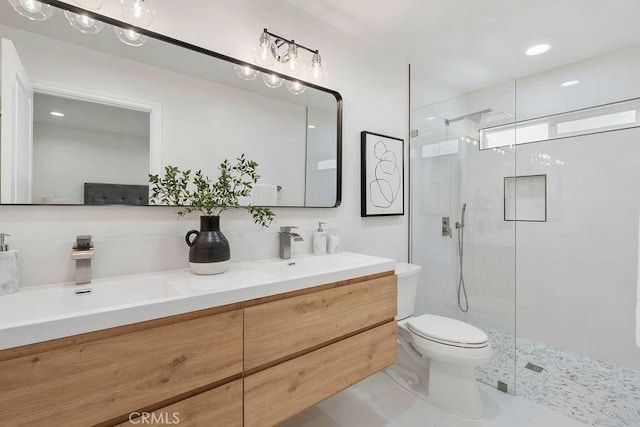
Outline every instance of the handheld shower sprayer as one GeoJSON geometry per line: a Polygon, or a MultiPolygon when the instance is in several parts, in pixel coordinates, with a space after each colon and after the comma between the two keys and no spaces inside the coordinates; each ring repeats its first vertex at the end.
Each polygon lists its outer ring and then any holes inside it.
{"type": "Polygon", "coordinates": [[[462,312],[467,312],[469,308],[463,272],[463,260],[464,238],[465,215],[466,207],[466,203],[463,203],[461,213],[460,222],[456,222],[455,227],[458,232],[458,250],[459,272],[459,276],[457,293],[458,301],[458,306],[462,312]]]}
{"type": "Polygon", "coordinates": [[[458,229],[460,229],[464,227],[465,225],[465,219],[466,203],[463,203],[461,213],[461,217],[460,222],[456,222],[455,224],[455,228],[458,229]]]}

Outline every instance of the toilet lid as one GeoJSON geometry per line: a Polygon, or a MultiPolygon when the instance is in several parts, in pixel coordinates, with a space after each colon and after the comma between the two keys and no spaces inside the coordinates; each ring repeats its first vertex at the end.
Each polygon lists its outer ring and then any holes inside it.
{"type": "Polygon", "coordinates": [[[488,336],[481,330],[473,326],[455,319],[434,315],[422,315],[411,319],[406,323],[411,332],[426,339],[444,344],[461,347],[474,348],[480,348],[488,346],[488,336]]]}

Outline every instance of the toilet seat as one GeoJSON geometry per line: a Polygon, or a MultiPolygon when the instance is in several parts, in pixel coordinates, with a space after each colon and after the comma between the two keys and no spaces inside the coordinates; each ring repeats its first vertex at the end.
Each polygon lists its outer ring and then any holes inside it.
{"type": "Polygon", "coordinates": [[[425,314],[417,317],[408,319],[406,323],[408,329],[413,333],[427,340],[446,345],[464,348],[483,348],[489,346],[488,336],[481,330],[469,324],[453,319],[441,316],[425,314]]]}

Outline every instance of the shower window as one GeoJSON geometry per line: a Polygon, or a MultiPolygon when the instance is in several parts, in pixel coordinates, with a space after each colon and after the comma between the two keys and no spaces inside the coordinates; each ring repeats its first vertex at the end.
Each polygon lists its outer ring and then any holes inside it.
{"type": "Polygon", "coordinates": [[[516,122],[515,124],[504,125],[480,129],[480,150],[491,149],[501,147],[549,140],[637,127],[640,126],[640,98],[609,104],[586,109],[568,112],[546,117],[516,122]]]}

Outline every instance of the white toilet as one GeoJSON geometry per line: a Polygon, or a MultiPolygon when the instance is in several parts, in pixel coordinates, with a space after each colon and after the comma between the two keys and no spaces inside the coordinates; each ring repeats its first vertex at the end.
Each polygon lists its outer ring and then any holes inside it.
{"type": "Polygon", "coordinates": [[[420,266],[404,263],[398,263],[396,269],[398,277],[398,306],[397,310],[398,332],[398,362],[385,371],[393,380],[413,394],[446,412],[467,419],[477,420],[484,418],[484,409],[474,372],[474,368],[488,362],[494,353],[485,333],[477,328],[466,323],[450,318],[428,314],[413,317],[415,307],[416,289],[421,270],[420,266]]]}

